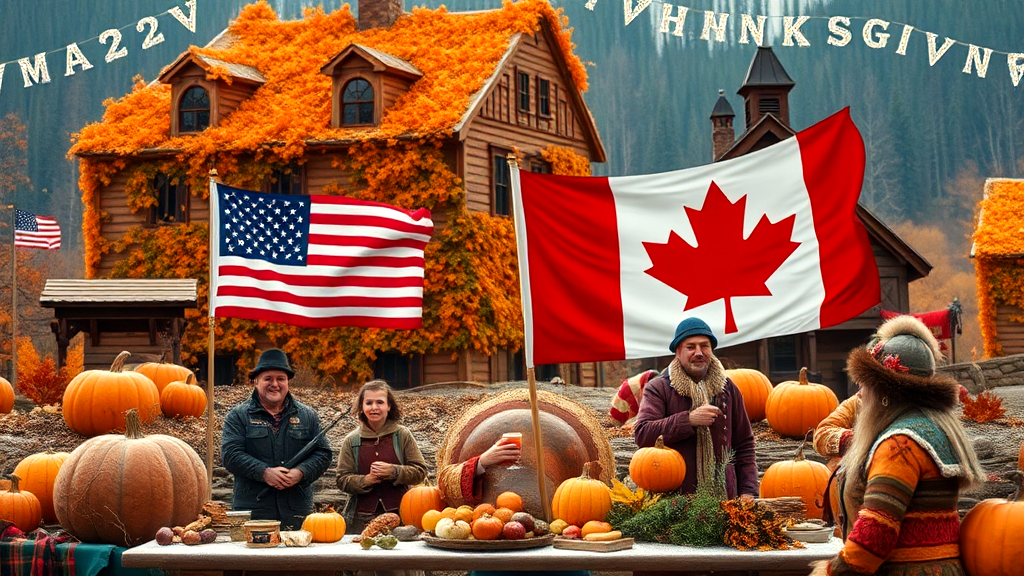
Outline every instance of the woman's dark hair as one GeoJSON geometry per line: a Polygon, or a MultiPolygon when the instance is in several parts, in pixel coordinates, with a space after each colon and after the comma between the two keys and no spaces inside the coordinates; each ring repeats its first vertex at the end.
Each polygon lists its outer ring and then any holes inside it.
{"type": "Polygon", "coordinates": [[[367,382],[360,388],[357,399],[352,408],[353,414],[364,424],[368,423],[362,407],[366,391],[386,391],[389,410],[386,421],[400,421],[401,417],[401,412],[391,387],[384,380],[378,379],[367,382]]]}

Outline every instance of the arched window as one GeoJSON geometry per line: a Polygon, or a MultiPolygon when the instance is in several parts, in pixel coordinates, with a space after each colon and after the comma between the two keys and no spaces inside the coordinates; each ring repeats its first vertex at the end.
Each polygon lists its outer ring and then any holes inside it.
{"type": "Polygon", "coordinates": [[[207,128],[210,123],[210,103],[208,91],[199,86],[194,86],[185,91],[179,105],[179,132],[198,132],[207,128]]]}
{"type": "Polygon", "coordinates": [[[369,82],[360,78],[356,78],[347,82],[342,91],[342,125],[349,125],[374,124],[374,91],[369,82]]]}

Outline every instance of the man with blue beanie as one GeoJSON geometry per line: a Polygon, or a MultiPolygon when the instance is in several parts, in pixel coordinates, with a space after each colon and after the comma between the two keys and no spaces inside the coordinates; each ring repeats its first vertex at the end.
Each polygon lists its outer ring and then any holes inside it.
{"type": "Polygon", "coordinates": [[[715,471],[727,448],[735,452],[732,461],[727,464],[725,477],[727,497],[734,498],[742,494],[758,497],[758,483],[753,434],[740,391],[726,375],[723,367],[713,353],[718,341],[708,325],[700,318],[692,317],[679,322],[669,348],[676,356],[666,371],[645,386],[634,428],[634,438],[639,447],[654,446],[659,436],[663,438],[664,445],[680,452],[686,463],[686,476],[678,492],[685,494],[694,492],[698,484],[714,480],[715,471]]]}

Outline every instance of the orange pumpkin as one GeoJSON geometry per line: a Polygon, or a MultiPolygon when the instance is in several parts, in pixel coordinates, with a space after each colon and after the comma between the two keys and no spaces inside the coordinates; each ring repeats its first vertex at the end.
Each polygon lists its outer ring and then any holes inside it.
{"type": "Polygon", "coordinates": [[[683,483],[686,473],[686,464],[681,454],[675,450],[664,446],[663,437],[659,436],[654,447],[639,448],[632,456],[629,467],[630,477],[637,486],[651,492],[668,492],[677,488],[683,483]]]}
{"type": "Polygon", "coordinates": [[[960,557],[965,570],[969,576],[1015,576],[1021,573],[1021,560],[1024,556],[1024,540],[1020,536],[1024,529],[1024,501],[1020,501],[1023,491],[1019,488],[1009,499],[986,499],[974,506],[964,518],[960,528],[960,557]]]}
{"type": "Polygon", "coordinates": [[[751,423],[764,419],[767,399],[773,388],[770,380],[760,371],[752,369],[732,369],[725,372],[726,376],[732,380],[739,390],[742,396],[746,413],[751,423]]]}
{"type": "Polygon", "coordinates": [[[809,430],[814,428],[838,406],[838,400],[834,392],[824,385],[807,382],[807,368],[801,368],[799,381],[787,381],[775,386],[769,395],[766,406],[766,417],[771,428],[781,435],[794,438],[803,438],[809,430]]]}
{"type": "Polygon", "coordinates": [[[776,462],[767,469],[760,483],[760,497],[765,498],[790,497],[800,497],[806,505],[806,518],[822,519],[824,496],[830,476],[828,468],[822,463],[806,460],[803,454],[807,444],[806,438],[798,449],[794,460],[776,462]]]}
{"type": "Polygon", "coordinates": [[[147,376],[157,387],[160,394],[168,384],[174,382],[186,382],[189,376],[194,376],[193,372],[187,368],[172,363],[158,362],[149,362],[138,365],[133,371],[147,376]]]}
{"type": "Polygon", "coordinates": [[[28,491],[21,491],[19,485],[20,480],[17,474],[9,475],[11,486],[8,491],[0,492],[0,520],[5,520],[11,522],[21,530],[26,533],[36,529],[40,525],[42,518],[41,506],[37,497],[28,491]]]}
{"type": "Polygon", "coordinates": [[[8,413],[13,410],[14,400],[14,391],[12,386],[9,381],[1,377],[0,378],[0,413],[8,413]]]}
{"type": "Polygon", "coordinates": [[[563,519],[571,525],[581,526],[591,520],[599,520],[604,521],[611,506],[611,500],[610,489],[602,481],[590,478],[590,462],[584,464],[581,477],[564,480],[556,490],[552,502],[552,513],[557,518],[563,519]]]}
{"type": "Polygon", "coordinates": [[[474,521],[478,519],[484,515],[484,514],[493,515],[496,509],[492,504],[486,503],[481,503],[474,508],[472,515],[472,520],[474,521]]]}
{"type": "Polygon", "coordinates": [[[504,524],[510,521],[515,512],[508,508],[501,507],[496,509],[492,515],[501,520],[504,524]]]}
{"type": "Polygon", "coordinates": [[[65,529],[83,542],[112,544],[120,546],[134,546],[150,540],[160,527],[185,525],[195,520],[208,496],[208,484],[205,466],[197,453],[185,442],[167,435],[143,436],[137,413],[133,410],[127,414],[125,435],[110,434],[91,438],[75,449],[61,467],[54,486],[54,508],[58,520],[65,529]]]}
{"type": "Polygon", "coordinates": [[[194,376],[190,373],[185,382],[172,382],[166,385],[160,393],[160,404],[163,414],[168,417],[181,418],[190,416],[198,418],[202,416],[207,407],[207,396],[202,387],[196,384],[194,376]]]}
{"type": "Polygon", "coordinates": [[[501,536],[504,524],[500,519],[485,513],[472,523],[472,535],[478,540],[494,540],[501,536]]]}
{"type": "MultiPolygon", "coordinates": [[[[426,530],[422,522],[423,516],[429,511],[439,511],[445,508],[445,503],[438,488],[428,485],[421,485],[409,489],[403,496],[400,503],[399,512],[403,524],[415,526],[420,529],[426,530]]],[[[435,525],[437,520],[433,520],[435,525]]]]}
{"type": "MultiPolygon", "coordinates": [[[[420,525],[423,531],[433,532],[437,524],[440,520],[446,517],[442,511],[434,510],[427,510],[421,518],[420,525]]],[[[452,509],[452,516],[454,516],[454,509],[452,509]]]]}
{"type": "Polygon", "coordinates": [[[320,511],[309,514],[304,520],[302,524],[301,529],[312,533],[312,542],[323,543],[332,543],[340,541],[345,534],[346,528],[346,520],[330,506],[327,506],[320,511]]]}
{"type": "Polygon", "coordinates": [[[124,351],[119,354],[112,364],[110,370],[92,370],[84,371],[73,378],[66,388],[63,398],[63,415],[68,427],[77,433],[89,437],[125,429],[125,412],[133,408],[138,411],[138,416],[142,423],[152,422],[159,413],[159,393],[156,386],[148,377],[136,372],[122,372],[124,362],[131,353],[124,351]]]}
{"type": "Polygon", "coordinates": [[[507,508],[515,512],[521,512],[523,509],[523,502],[521,497],[516,493],[512,491],[507,491],[498,495],[494,504],[499,508],[507,508]]]}
{"type": "Polygon", "coordinates": [[[51,523],[56,521],[53,505],[53,488],[56,477],[62,464],[68,457],[70,453],[48,451],[27,456],[15,467],[14,474],[21,478],[21,488],[35,495],[40,503],[42,514],[42,519],[51,523]]]}

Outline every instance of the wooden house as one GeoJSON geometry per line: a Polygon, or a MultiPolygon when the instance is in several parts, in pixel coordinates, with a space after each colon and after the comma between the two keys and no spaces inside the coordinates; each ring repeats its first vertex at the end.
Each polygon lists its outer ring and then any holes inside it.
{"type": "MultiPolygon", "coordinates": [[[[811,332],[767,339],[721,349],[717,353],[734,366],[759,369],[775,383],[796,379],[801,367],[808,367],[813,381],[829,385],[842,399],[851,392],[845,370],[846,360],[850,350],[866,341],[882,321],[881,309],[909,313],[909,283],[928,275],[932,267],[926,260],[863,205],[858,204],[857,215],[866,227],[879,270],[882,302],[856,317],[839,325],[811,332]]],[[[770,47],[758,47],[739,92],[744,101],[743,132],[736,139],[733,124],[735,114],[721,91],[711,115],[714,161],[722,161],[762,149],[797,134],[790,125],[788,94],[795,85],[770,47]]]]}
{"type": "Polygon", "coordinates": [[[1021,231],[1021,216],[1024,212],[1024,179],[986,179],[983,199],[980,204],[977,226],[973,236],[972,257],[975,263],[979,305],[979,321],[982,331],[986,357],[991,357],[1024,354],[1024,261],[1024,235],[1021,231]]]}
{"type": "MultiPolygon", "coordinates": [[[[546,0],[522,0],[498,10],[461,13],[441,9],[404,12],[403,0],[358,0],[358,21],[345,6],[331,14],[315,11],[299,22],[280,22],[265,1],[245,8],[235,23],[204,48],[190,48],[162,71],[156,84],[141,86],[110,106],[102,122],[85,127],[72,151],[81,162],[87,277],[199,277],[201,309],[190,315],[184,342],[186,354],[203,375],[205,328],[204,227],[209,218],[208,190],[202,184],[211,167],[230,185],[282,194],[345,194],[415,208],[425,203],[433,212],[436,240],[454,236],[453,223],[477,226],[481,239],[494,230],[511,230],[510,180],[506,155],[516,153],[523,169],[561,174],[559,158],[572,157],[576,166],[605,161],[605,150],[583,96],[587,77],[557,13],[546,0]],[[153,264],[181,249],[180,261],[202,253],[202,262],[153,264]],[[395,163],[394,171],[380,170],[378,158],[395,163]]],[[[249,363],[258,349],[280,345],[307,365],[342,374],[354,384],[373,375],[401,387],[448,381],[496,381],[524,379],[520,326],[497,315],[519,305],[515,282],[483,282],[515,270],[483,270],[488,261],[509,261],[476,252],[476,269],[466,272],[476,284],[462,283],[488,300],[450,335],[438,327],[454,315],[424,293],[425,325],[432,321],[433,333],[392,336],[353,330],[332,338],[350,339],[351,345],[336,352],[309,352],[316,337],[280,328],[222,323],[234,335],[221,337],[218,346],[226,366],[249,363]]],[[[559,376],[576,383],[593,383],[595,364],[540,367],[540,378],[559,376]]],[[[427,292],[445,270],[432,269],[428,247],[427,292]]]]}

